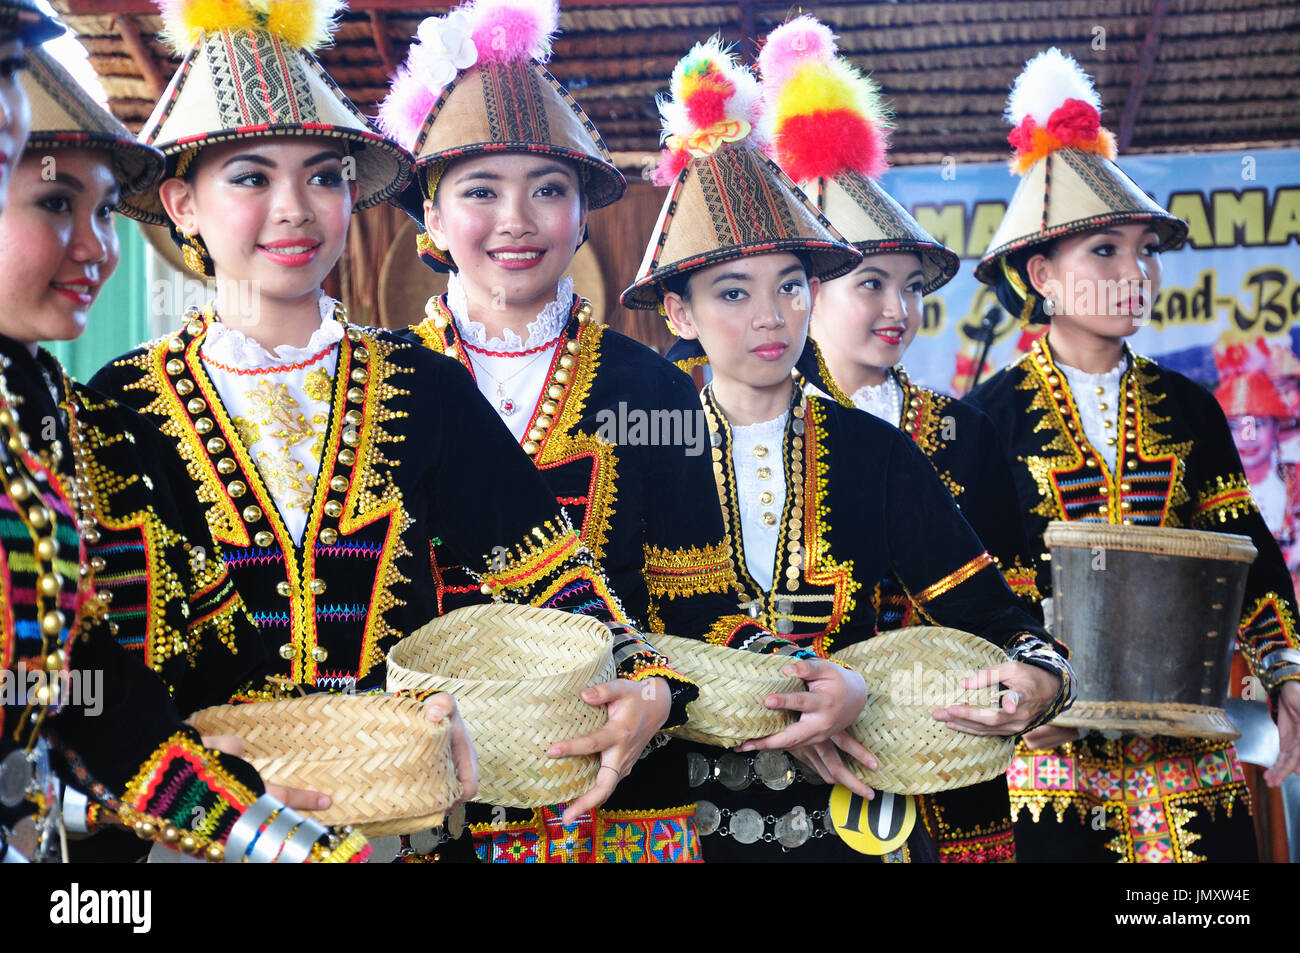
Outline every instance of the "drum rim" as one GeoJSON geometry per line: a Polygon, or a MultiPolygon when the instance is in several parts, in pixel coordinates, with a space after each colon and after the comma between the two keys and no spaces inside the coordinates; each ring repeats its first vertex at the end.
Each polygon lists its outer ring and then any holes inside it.
{"type": "Polygon", "coordinates": [[[1122,524],[1053,521],[1048,523],[1043,535],[1044,544],[1049,548],[1079,548],[1097,546],[1128,552],[1136,552],[1174,557],[1213,559],[1251,564],[1258,555],[1258,550],[1248,536],[1182,528],[1137,526],[1122,524]]]}

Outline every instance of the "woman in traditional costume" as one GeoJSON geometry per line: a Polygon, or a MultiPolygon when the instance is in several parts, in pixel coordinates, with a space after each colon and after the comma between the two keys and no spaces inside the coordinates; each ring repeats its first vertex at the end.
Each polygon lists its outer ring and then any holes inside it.
{"type": "MultiPolygon", "coordinates": [[[[66,835],[121,823],[140,836],[213,861],[359,861],[371,851],[364,838],[348,829],[328,830],[268,794],[256,772],[240,759],[205,748],[196,732],[183,725],[162,681],[117,641],[140,646],[163,673],[181,674],[164,660],[175,656],[246,655],[228,678],[256,670],[256,641],[236,638],[252,631],[220,565],[193,565],[177,527],[193,530],[211,545],[202,519],[186,521],[167,498],[144,500],[150,475],[162,473],[160,444],[150,444],[151,426],[72,383],[38,341],[78,336],[100,285],[118,262],[112,211],[120,196],[150,185],[162,171],[163,155],[134,141],[123,127],[87,97],[70,75],[39,49],[29,49],[23,64],[21,43],[36,44],[61,29],[25,3],[0,6],[0,46],[10,75],[24,69],[21,80],[4,83],[5,170],[0,190],[0,233],[11,252],[0,271],[0,288],[13,306],[0,331],[0,463],[4,472],[0,545],[3,616],[0,645],[6,688],[0,754],[0,804],[16,810],[27,800],[37,813],[0,830],[3,861],[67,859],[66,835]],[[111,531],[125,531],[128,515],[136,522],[136,553],[121,555],[106,544],[111,531]],[[154,577],[145,578],[134,564],[146,547],[154,577]],[[32,148],[16,162],[26,136],[30,107],[32,148]],[[148,592],[149,605],[135,607],[136,587],[148,592]],[[2,203],[13,175],[13,202],[2,203]],[[207,616],[186,622],[190,610],[207,616]]],[[[201,703],[188,682],[177,696],[201,703]]]]}
{"type": "Polygon", "coordinates": [[[410,155],[373,129],[308,52],[327,40],[336,2],[165,4],[162,11],[169,35],[186,56],[141,137],[167,154],[169,179],[132,203],[141,218],[169,226],[193,267],[216,279],[217,301],[188,316],[181,330],[112,362],[95,379],[96,387],[144,412],[176,444],[234,579],[279,666],[275,674],[322,689],[348,691],[383,685],[383,659],[395,641],[437,615],[430,550],[437,547],[473,570],[476,586],[493,597],[596,616],[612,627],[619,680],[588,690],[587,701],[608,707],[608,725],[560,754],[601,752],[600,790],[607,791],[666,719],[679,723],[695,691],[631,628],[603,576],[536,472],[456,363],[390,333],[348,324],[342,305],[322,293],[321,282],[340,257],[351,213],[397,195],[406,181],[410,155]]]}
{"type": "MultiPolygon", "coordinates": [[[[1125,342],[1148,315],[1160,283],[1160,253],[1180,244],[1187,226],[1158,205],[1114,164],[1115,141],[1100,124],[1100,100],[1086,74],[1071,58],[1052,48],[1029,62],[1012,90],[1007,111],[1020,183],[976,273],[1023,322],[1050,324],[1050,331],[1027,354],[974,390],[967,398],[990,417],[1016,460],[1015,484],[1029,533],[1047,559],[1041,536],[1050,520],[1201,529],[1249,536],[1259,552],[1247,579],[1245,605],[1236,636],[1252,672],[1266,689],[1281,732],[1282,754],[1265,778],[1277,785],[1300,764],[1300,673],[1293,587],[1278,549],[1254,504],[1222,410],[1203,387],[1131,351],[1125,342]]],[[[1077,729],[1051,726],[1025,738],[1008,777],[1020,859],[1169,862],[1257,859],[1247,791],[1234,747],[1228,741],[1110,733],[1079,736],[1077,729]]]]}
{"type": "MultiPolygon", "coordinates": [[[[400,201],[420,226],[419,256],[437,271],[450,272],[447,294],[429,300],[426,320],[411,329],[411,338],[461,362],[569,513],[630,617],[651,628],[757,651],[806,655],[738,610],[709,470],[703,417],[691,381],[651,350],[591,319],[591,307],[565,275],[584,236],[587,212],[619,199],[626,187],[592,122],[544,67],[559,14],[556,4],[477,0],[442,18],[426,19],[379,115],[382,127],[416,154],[414,177],[400,201]]],[[[699,857],[691,804],[664,799],[680,793],[682,778],[660,779],[678,761],[661,749],[646,756],[608,802],[587,816],[577,816],[598,802],[586,798],[565,810],[510,811],[482,806],[470,813],[474,847],[481,860],[517,860],[556,853],[578,860],[685,860],[699,857]]],[[[819,742],[852,722],[863,698],[861,679],[819,659],[793,667],[820,690],[801,728],[805,739],[819,742]]],[[[442,609],[482,598],[466,570],[439,558],[434,582],[442,609]]],[[[836,777],[862,786],[841,766],[836,777]]]]}
{"type": "MultiPolygon", "coordinates": [[[[924,455],[894,427],[806,392],[794,365],[804,346],[817,282],[851,272],[861,258],[764,153],[756,83],[714,40],[693,49],[672,73],[672,101],[662,105],[668,146],[655,178],[671,187],[636,282],[622,294],[626,307],[661,308],[680,337],[669,357],[689,366],[709,363],[714,377],[702,395],[726,537],[726,553],[739,575],[738,599],[754,619],[821,656],[876,633],[871,587],[893,572],[908,589],[927,620],[964,627],[1005,648],[1014,660],[982,676],[1014,690],[998,710],[954,707],[938,714],[949,725],[979,734],[1014,734],[1057,713],[1070,696],[1069,668],[1031,615],[1009,589],[924,455]]],[[[722,763],[715,748],[684,744],[670,746],[704,788],[696,816],[706,860],[804,860],[863,859],[827,828],[826,790],[810,783],[819,771],[791,771],[772,789],[733,783],[749,775],[722,763]]],[[[781,747],[778,735],[740,746],[741,754],[781,747]]],[[[915,845],[933,857],[923,836],[915,845]]]]}
{"type": "MultiPolygon", "coordinates": [[[[806,15],[774,29],[765,42],[759,58],[768,116],[772,117],[776,161],[865,258],[850,274],[821,282],[814,307],[809,341],[799,364],[811,393],[863,410],[904,431],[927,456],[1012,589],[1037,614],[1038,600],[1034,566],[1001,441],[986,417],[969,406],[912,382],[900,362],[922,323],[922,296],[941,288],[957,272],[959,257],[928,234],[877,181],[886,164],[888,123],[877,86],[837,55],[831,29],[806,15]]],[[[1004,776],[969,787],[920,798],[918,806],[943,862],[1011,861],[1016,854],[1004,776]]],[[[919,624],[923,616],[898,580],[890,575],[878,583],[873,595],[879,632],[919,624]]]]}

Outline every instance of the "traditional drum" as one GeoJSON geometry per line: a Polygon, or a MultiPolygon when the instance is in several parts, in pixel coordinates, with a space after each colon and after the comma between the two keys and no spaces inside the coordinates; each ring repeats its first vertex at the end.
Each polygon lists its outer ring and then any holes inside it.
{"type": "Polygon", "coordinates": [[[597,731],[606,721],[605,708],[590,705],[579,698],[585,688],[616,678],[609,630],[595,618],[553,610],[509,604],[494,604],[461,608],[433,620],[397,644],[388,656],[387,685],[390,691],[432,689],[453,694],[480,758],[478,801],[508,807],[531,808],[570,801],[594,787],[600,763],[597,755],[550,758],[545,753],[552,743],[597,731]]]}
{"type": "Polygon", "coordinates": [[[372,837],[421,831],[440,824],[444,813],[462,794],[451,757],[449,721],[428,719],[423,703],[406,697],[319,694],[279,701],[217,706],[194,713],[188,721],[203,735],[237,735],[243,743],[243,756],[268,782],[325,793],[332,798],[329,809],[304,812],[325,824],[353,824],[372,837]]]}
{"type": "Polygon", "coordinates": [[[656,648],[667,656],[676,670],[699,685],[699,697],[691,704],[689,721],[674,732],[676,737],[722,747],[729,747],[781,731],[796,719],[796,712],[766,708],[762,702],[769,694],[805,691],[805,683],[800,679],[782,674],[782,668],[794,660],[787,655],[760,654],[711,644],[700,640],[656,634],[654,641],[656,648]]]}
{"type": "Polygon", "coordinates": [[[848,731],[876,757],[880,768],[873,772],[853,759],[844,759],[851,770],[876,790],[898,794],[926,794],[968,786],[1006,773],[1014,754],[1014,739],[966,734],[932,718],[935,710],[957,704],[992,708],[1001,704],[998,686],[978,690],[961,688],[962,681],[981,670],[998,667],[1009,659],[998,646],[969,633],[942,627],[912,627],[881,634],[838,651],[831,658],[851,665],[867,683],[868,701],[861,714],[848,731]]]}
{"type": "Polygon", "coordinates": [[[1189,530],[1071,522],[1050,522],[1043,537],[1050,548],[1054,594],[1052,601],[1053,635],[1069,647],[1080,690],[1074,706],[1053,722],[1061,726],[1229,740],[1240,736],[1223,709],[1228,693],[1231,655],[1241,612],[1247,571],[1258,552],[1248,537],[1189,530]]]}

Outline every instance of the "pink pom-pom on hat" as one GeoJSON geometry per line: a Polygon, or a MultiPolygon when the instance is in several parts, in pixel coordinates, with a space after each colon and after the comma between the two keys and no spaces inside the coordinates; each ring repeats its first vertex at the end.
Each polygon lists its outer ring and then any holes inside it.
{"type": "Polygon", "coordinates": [[[765,42],[760,52],[758,61],[765,93],[769,94],[789,81],[796,71],[811,62],[828,63],[834,59],[837,49],[834,33],[829,27],[809,15],[802,15],[774,29],[765,42]]]}
{"type": "Polygon", "coordinates": [[[549,58],[552,37],[559,29],[559,0],[474,0],[468,10],[473,24],[473,40],[481,62],[503,63],[532,58],[544,63],[549,58]]]}

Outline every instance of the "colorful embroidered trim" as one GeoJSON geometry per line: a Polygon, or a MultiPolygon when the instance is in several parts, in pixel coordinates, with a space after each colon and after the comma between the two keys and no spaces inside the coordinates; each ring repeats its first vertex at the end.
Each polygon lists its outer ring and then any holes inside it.
{"type": "Polygon", "coordinates": [[[1116,740],[1086,740],[1069,744],[1053,751],[1033,751],[1021,745],[1007,775],[1013,820],[1025,808],[1038,824],[1044,807],[1053,806],[1059,823],[1068,809],[1074,807],[1081,823],[1092,823],[1095,810],[1104,812],[1106,826],[1116,834],[1107,846],[1126,861],[1140,863],[1196,862],[1206,859],[1189,849],[1199,836],[1187,830],[1186,823],[1196,816],[1193,806],[1213,811],[1222,806],[1229,816],[1240,801],[1249,812],[1249,794],[1233,745],[1223,742],[1126,735],[1116,740]]]}
{"type": "Polygon", "coordinates": [[[515,823],[471,825],[470,830],[479,860],[493,863],[702,863],[698,837],[693,821],[695,808],[694,804],[660,811],[597,811],[582,815],[574,824],[566,825],[560,820],[565,805],[537,809],[532,820],[515,823]]]}

